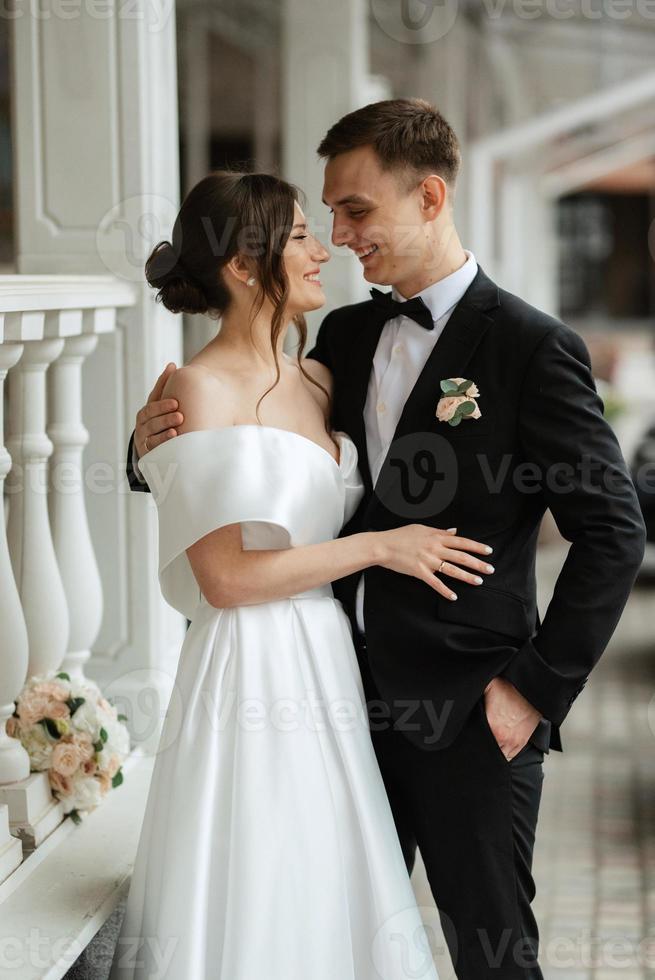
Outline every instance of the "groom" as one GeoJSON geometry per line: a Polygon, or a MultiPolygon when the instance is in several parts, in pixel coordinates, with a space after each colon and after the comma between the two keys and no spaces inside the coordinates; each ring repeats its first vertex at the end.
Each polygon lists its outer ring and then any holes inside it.
{"type": "MultiPolygon", "coordinates": [[[[334,375],[332,428],[346,431],[356,443],[366,491],[360,507],[341,534],[418,523],[449,529],[493,546],[494,572],[478,587],[442,575],[459,599],[447,600],[418,579],[375,566],[332,583],[350,618],[367,695],[371,733],[409,871],[419,846],[459,980],[539,980],[537,925],[530,904],[536,893],[531,868],[545,751],[561,748],[559,728],[614,631],[643,557],[644,528],[633,485],[594,386],[587,349],[577,333],[494,284],[459,242],[452,207],[461,154],[454,131],[434,107],[419,99],[398,99],[371,104],[344,117],[329,130],[318,150],[325,161],[324,200],[334,214],[332,241],[353,250],[367,281],[393,289],[326,315],[309,356],[324,363],[334,375]],[[540,521],[547,507],[571,546],[543,622],[539,620],[535,595],[535,552],[540,521]]],[[[161,400],[159,382],[138,417],[137,444],[175,424],[161,400]]],[[[134,471],[133,436],[128,453],[128,478],[133,489],[147,489],[134,471]]]]}

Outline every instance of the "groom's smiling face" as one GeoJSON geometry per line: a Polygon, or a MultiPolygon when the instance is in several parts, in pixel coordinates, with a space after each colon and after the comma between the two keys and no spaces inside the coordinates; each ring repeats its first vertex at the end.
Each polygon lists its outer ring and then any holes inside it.
{"type": "Polygon", "coordinates": [[[424,182],[410,170],[384,170],[372,146],[363,146],[337,155],[327,162],[324,177],[323,201],[333,212],[332,243],[350,248],[358,258],[367,281],[383,285],[393,285],[406,297],[413,294],[405,290],[414,289],[429,264],[434,244],[434,222],[443,206],[443,200],[436,206],[426,205],[424,182]]]}

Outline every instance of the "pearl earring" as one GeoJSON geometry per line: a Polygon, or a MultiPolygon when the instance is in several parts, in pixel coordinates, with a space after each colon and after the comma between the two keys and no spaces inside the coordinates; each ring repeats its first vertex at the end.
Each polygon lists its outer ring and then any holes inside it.
{"type": "Polygon", "coordinates": [[[247,280],[246,282],[247,286],[251,287],[255,285],[256,281],[255,277],[254,276],[250,276],[247,280]]]}

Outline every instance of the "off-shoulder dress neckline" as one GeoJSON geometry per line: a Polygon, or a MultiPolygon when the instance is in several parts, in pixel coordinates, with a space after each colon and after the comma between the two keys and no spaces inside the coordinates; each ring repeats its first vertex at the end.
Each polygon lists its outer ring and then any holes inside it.
{"type": "MultiPolygon", "coordinates": [[[[343,452],[341,444],[337,437],[337,443],[339,450],[339,458],[337,459],[326,449],[314,440],[295,431],[275,426],[252,423],[242,423],[233,425],[212,428],[193,430],[174,436],[174,440],[201,433],[212,432],[218,433],[244,429],[267,430],[279,433],[284,433],[311,445],[330,460],[333,465],[340,471],[343,458],[343,452]]],[[[158,446],[154,447],[139,458],[143,460],[167,444],[172,440],[167,440],[158,446]]]]}

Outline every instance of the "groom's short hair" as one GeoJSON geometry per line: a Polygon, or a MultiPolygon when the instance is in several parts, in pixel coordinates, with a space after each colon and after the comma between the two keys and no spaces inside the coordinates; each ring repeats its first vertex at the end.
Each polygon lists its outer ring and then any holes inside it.
{"type": "Polygon", "coordinates": [[[461,160],[459,142],[453,129],[435,106],[420,98],[398,98],[371,103],[344,116],[330,128],[318,147],[319,157],[330,159],[342,153],[364,146],[372,146],[384,170],[409,171],[412,177],[437,173],[453,191],[461,160]]]}

